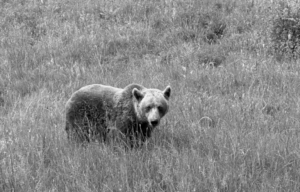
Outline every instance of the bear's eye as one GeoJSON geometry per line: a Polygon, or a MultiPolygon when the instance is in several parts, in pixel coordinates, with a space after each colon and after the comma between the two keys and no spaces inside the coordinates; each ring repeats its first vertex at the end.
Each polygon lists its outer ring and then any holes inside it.
{"type": "Polygon", "coordinates": [[[151,110],[151,106],[147,106],[146,109],[147,112],[151,110]]]}
{"type": "Polygon", "coordinates": [[[161,114],[162,112],[163,114],[164,110],[162,106],[158,106],[158,110],[161,114]]]}

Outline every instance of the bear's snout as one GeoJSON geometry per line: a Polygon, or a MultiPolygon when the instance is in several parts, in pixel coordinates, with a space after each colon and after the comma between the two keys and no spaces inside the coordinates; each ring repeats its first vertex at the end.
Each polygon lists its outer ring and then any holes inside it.
{"type": "Polygon", "coordinates": [[[156,127],[159,123],[159,120],[152,120],[154,121],[150,121],[150,123],[152,127],[156,127]]]}
{"type": "Polygon", "coordinates": [[[157,108],[155,106],[154,109],[153,107],[147,115],[148,122],[150,126],[154,128],[154,127],[158,126],[159,122],[160,122],[161,116],[157,108]]]}

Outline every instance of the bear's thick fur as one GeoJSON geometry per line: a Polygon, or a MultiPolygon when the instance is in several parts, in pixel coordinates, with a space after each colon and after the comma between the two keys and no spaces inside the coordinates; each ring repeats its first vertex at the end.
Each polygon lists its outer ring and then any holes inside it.
{"type": "Polygon", "coordinates": [[[108,132],[112,128],[114,128],[121,132],[121,134],[131,141],[139,139],[137,140],[145,141],[145,139],[150,137],[153,129],[158,125],[160,120],[168,111],[169,106],[168,101],[171,91],[169,86],[163,91],[156,89],[149,89],[137,84],[130,84],[123,89],[97,84],[93,84],[81,88],[73,94],[66,104],[66,126],[65,128],[68,135],[68,138],[79,142],[94,140],[106,140],[108,132]]]}

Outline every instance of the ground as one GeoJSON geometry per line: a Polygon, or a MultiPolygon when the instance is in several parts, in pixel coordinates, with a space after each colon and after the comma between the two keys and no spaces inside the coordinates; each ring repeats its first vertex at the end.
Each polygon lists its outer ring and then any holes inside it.
{"type": "Polygon", "coordinates": [[[4,102],[0,106],[0,191],[300,191],[300,181],[299,92],[300,88],[299,61],[273,54],[272,26],[282,7],[289,6],[294,10],[300,9],[296,1],[243,0],[239,1],[155,0],[151,1],[137,0],[91,0],[87,1],[71,0],[28,0],[18,1],[1,0],[0,12],[0,96],[4,102]],[[74,91],[87,84],[98,83],[119,87],[124,87],[133,82],[162,89],[169,83],[173,89],[169,112],[165,117],[149,142],[140,150],[127,151],[118,146],[94,143],[82,148],[75,148],[67,143],[64,128],[64,105],[74,91]]]}

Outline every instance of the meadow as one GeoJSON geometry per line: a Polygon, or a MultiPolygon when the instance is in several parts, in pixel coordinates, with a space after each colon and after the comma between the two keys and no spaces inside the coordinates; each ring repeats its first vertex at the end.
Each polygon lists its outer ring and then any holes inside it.
{"type": "Polygon", "coordinates": [[[185,191],[189,192],[278,191],[300,191],[300,98],[300,70],[299,59],[286,57],[288,53],[278,54],[274,47],[274,23],[278,17],[288,11],[297,13],[300,3],[296,0],[117,0],[0,0],[0,191],[40,192],[45,191],[102,192],[132,192],[185,191]],[[64,105],[73,92],[87,84],[100,83],[122,88],[133,82],[149,87],[163,89],[169,84],[172,88],[169,111],[149,141],[139,149],[127,150],[119,143],[91,143],[84,147],[77,147],[66,141],[64,105]]]}

